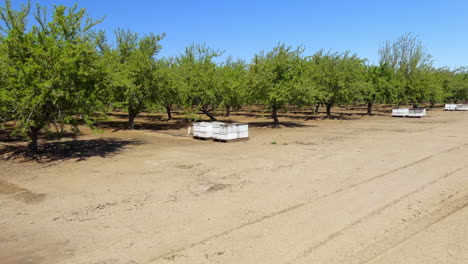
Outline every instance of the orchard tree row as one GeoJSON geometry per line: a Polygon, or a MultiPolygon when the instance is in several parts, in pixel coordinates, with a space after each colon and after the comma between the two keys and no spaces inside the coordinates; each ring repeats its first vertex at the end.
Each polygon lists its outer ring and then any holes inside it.
{"type": "Polygon", "coordinates": [[[349,52],[318,51],[311,55],[306,54],[303,47],[295,47],[279,44],[271,50],[257,53],[250,62],[229,57],[221,63],[219,58],[224,52],[201,45],[192,44],[177,56],[161,58],[157,56],[162,47],[159,43],[166,36],[153,34],[141,35],[129,30],[115,29],[115,43],[108,43],[105,31],[94,31],[94,26],[102,21],[88,18],[85,10],[77,7],[54,6],[50,17],[45,7],[25,5],[18,10],[12,8],[10,0],[6,0],[0,12],[0,123],[14,121],[16,133],[28,139],[31,153],[36,151],[38,133],[52,125],[61,126],[68,124],[76,129],[79,121],[92,126],[96,119],[115,109],[123,109],[128,115],[128,126],[133,129],[135,117],[144,110],[160,108],[164,109],[169,120],[173,110],[178,109],[190,117],[200,112],[216,121],[216,113],[223,109],[226,115],[246,105],[260,105],[270,112],[275,126],[279,123],[278,114],[289,106],[297,106],[306,109],[318,109],[319,104],[324,106],[329,117],[334,106],[361,102],[366,104],[371,115],[374,103],[401,104],[411,104],[415,107],[422,103],[458,102],[468,100],[468,68],[436,68],[424,45],[414,35],[407,33],[396,40],[384,42],[378,52],[379,60],[377,65],[369,64],[367,60],[349,52]]]}

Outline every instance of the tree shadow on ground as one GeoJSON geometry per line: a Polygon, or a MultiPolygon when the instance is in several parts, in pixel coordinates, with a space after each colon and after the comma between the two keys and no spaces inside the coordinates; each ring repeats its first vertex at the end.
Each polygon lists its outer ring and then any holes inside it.
{"type": "MultiPolygon", "coordinates": [[[[177,122],[157,123],[152,123],[134,122],[134,129],[139,130],[166,130],[186,128],[189,125],[183,121],[175,121],[177,122]]],[[[125,130],[129,129],[128,122],[126,121],[103,121],[95,124],[95,126],[102,129],[113,129],[114,132],[121,130],[125,130]]]]}
{"type": "MultiPolygon", "coordinates": [[[[158,114],[152,114],[148,113],[144,112],[146,113],[141,113],[137,115],[137,118],[142,118],[149,119],[155,121],[157,120],[160,121],[164,120],[163,116],[158,114]]],[[[110,117],[114,117],[126,120],[128,120],[128,114],[124,113],[118,113],[113,112],[109,113],[106,113],[106,115],[110,117]]]]}
{"type": "MultiPolygon", "coordinates": [[[[306,115],[294,115],[282,114],[278,114],[278,118],[286,118],[300,120],[306,120],[304,121],[311,120],[316,120],[325,118],[324,116],[310,115],[304,116],[306,115]]],[[[239,112],[238,112],[231,113],[231,116],[241,116],[255,118],[271,118],[271,114],[263,114],[247,113],[239,112]]]]}
{"type": "Polygon", "coordinates": [[[5,130],[1,131],[0,132],[0,142],[17,142],[24,141],[23,137],[17,136],[12,135],[11,131],[5,130]]]}
{"type": "MultiPolygon", "coordinates": [[[[279,128],[284,127],[290,128],[303,127],[318,127],[315,125],[310,125],[294,122],[280,122],[278,123],[279,127],[279,128]]],[[[274,128],[278,128],[277,124],[276,126],[273,122],[250,122],[247,124],[251,127],[259,127],[274,128]]]]}
{"type": "MultiPolygon", "coordinates": [[[[39,134],[39,139],[54,140],[59,140],[65,138],[76,138],[81,133],[65,132],[67,131],[61,132],[57,132],[53,130],[49,130],[45,131],[41,131],[39,134]]],[[[14,127],[13,125],[8,125],[2,130],[0,130],[0,142],[7,142],[11,143],[18,142],[24,142],[25,138],[19,135],[16,135],[13,133],[14,127]]]]}
{"type": "Polygon", "coordinates": [[[72,140],[66,141],[46,142],[39,145],[37,154],[33,156],[28,156],[26,146],[22,145],[7,145],[0,149],[0,154],[4,160],[19,158],[23,158],[23,161],[36,161],[40,163],[44,163],[62,160],[78,159],[75,161],[82,161],[92,157],[101,157],[106,158],[114,156],[126,147],[130,145],[139,145],[144,142],[137,140],[124,140],[111,138],[109,139],[72,140]]]}
{"type": "MultiPolygon", "coordinates": [[[[155,122],[158,121],[162,121],[167,122],[172,120],[173,121],[184,121],[185,119],[184,117],[176,116],[174,116],[180,114],[177,112],[173,111],[172,113],[173,115],[171,120],[168,120],[166,114],[152,113],[148,113],[146,112],[138,114],[136,118],[138,119],[142,119],[155,122]]],[[[112,117],[123,119],[118,121],[128,121],[128,114],[122,113],[106,113],[107,116],[112,117]]]]}
{"type": "Polygon", "coordinates": [[[360,118],[357,116],[364,117],[362,116],[367,116],[367,114],[363,114],[347,113],[332,113],[330,117],[326,117],[323,119],[338,120],[356,120],[360,118]]]}
{"type": "MultiPolygon", "coordinates": [[[[330,117],[324,116],[302,116],[282,115],[278,115],[278,118],[284,118],[307,121],[312,120],[354,120],[359,119],[356,114],[344,113],[334,113],[330,117]]],[[[280,127],[287,127],[291,128],[296,127],[318,127],[315,125],[309,125],[298,122],[279,122],[280,127]]],[[[249,126],[254,127],[271,127],[276,128],[273,122],[248,122],[249,126]]],[[[366,116],[366,114],[362,114],[362,116],[366,116]]]]}
{"type": "MultiPolygon", "coordinates": [[[[358,113],[354,112],[332,112],[332,116],[357,116],[361,117],[368,116],[367,112],[358,113]]],[[[381,111],[380,110],[378,111],[373,110],[371,115],[369,116],[387,116],[385,110],[381,111]]],[[[326,115],[326,112],[318,112],[318,114],[322,114],[326,115]]],[[[391,113],[391,110],[390,111],[391,113]]]]}
{"type": "MultiPolygon", "coordinates": [[[[284,113],[285,114],[279,114],[277,118],[284,118],[307,121],[312,120],[321,120],[328,119],[326,112],[322,112],[306,114],[297,112],[296,115],[284,113]],[[302,114],[304,115],[297,115],[302,114]]],[[[331,119],[337,119],[346,120],[355,119],[353,117],[362,117],[367,116],[367,113],[355,113],[345,112],[339,113],[341,112],[334,112],[330,118],[331,119]]],[[[236,112],[230,114],[233,116],[242,116],[256,118],[270,118],[270,114],[263,114],[248,113],[236,112]]],[[[372,116],[386,116],[386,113],[373,113],[372,116]]]]}

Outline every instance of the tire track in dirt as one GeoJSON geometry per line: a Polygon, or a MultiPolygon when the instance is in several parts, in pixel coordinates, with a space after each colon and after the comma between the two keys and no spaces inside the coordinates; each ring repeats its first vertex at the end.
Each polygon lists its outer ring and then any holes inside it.
{"type": "Polygon", "coordinates": [[[347,231],[371,218],[380,214],[385,210],[390,207],[398,203],[408,197],[424,190],[428,187],[442,180],[447,178],[452,175],[467,168],[468,168],[468,165],[458,168],[443,175],[422,185],[416,189],[401,196],[387,203],[382,206],[375,209],[368,214],[352,222],[341,229],[329,235],[326,239],[319,242],[313,246],[307,249],[299,256],[286,263],[296,263],[297,260],[306,257],[311,254],[316,250],[325,245],[332,240],[342,235],[347,231]]]}
{"type": "Polygon", "coordinates": [[[398,239],[390,238],[379,241],[389,246],[382,248],[376,252],[374,248],[373,253],[367,253],[369,256],[365,258],[361,257],[366,253],[360,254],[360,261],[352,263],[363,264],[368,263],[383,255],[387,252],[396,247],[404,243],[413,237],[424,231],[434,225],[440,222],[461,210],[465,209],[468,205],[468,193],[462,197],[451,203],[446,205],[440,209],[436,211],[425,217],[413,225],[409,228],[411,231],[406,235],[398,239]]]}
{"type": "Polygon", "coordinates": [[[465,144],[443,150],[439,152],[425,157],[402,166],[378,175],[338,189],[334,191],[304,202],[296,204],[281,210],[276,211],[253,220],[241,224],[220,233],[215,234],[198,241],[170,251],[154,257],[149,260],[150,263],[160,259],[171,257],[178,253],[206,243],[210,241],[229,234],[246,227],[257,224],[263,221],[274,217],[300,208],[328,197],[354,188],[361,185],[365,184],[411,167],[424,162],[436,156],[454,151],[462,148],[468,145],[466,142],[465,144]]]}

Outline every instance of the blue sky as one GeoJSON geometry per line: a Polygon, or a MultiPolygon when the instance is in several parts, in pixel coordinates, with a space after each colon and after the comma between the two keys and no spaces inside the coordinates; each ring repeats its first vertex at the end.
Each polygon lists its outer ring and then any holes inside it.
{"type": "MultiPolygon", "coordinates": [[[[250,61],[253,55],[261,50],[269,50],[279,42],[294,46],[302,44],[306,47],[306,54],[311,54],[320,49],[339,51],[349,50],[372,62],[377,62],[377,52],[380,45],[386,40],[393,40],[408,31],[418,35],[434,58],[436,66],[457,66],[468,65],[468,1],[456,0],[396,1],[343,1],[299,1],[295,0],[283,1],[206,1],[202,0],[186,1],[177,0],[167,1],[136,0],[130,1],[88,0],[42,0],[38,2],[44,5],[61,4],[70,5],[76,2],[94,18],[107,17],[98,27],[107,31],[111,40],[115,27],[129,28],[142,34],[151,32],[158,33],[166,32],[167,37],[162,41],[163,49],[158,56],[169,56],[178,54],[190,43],[205,43],[210,47],[225,50],[225,54],[250,61]]],[[[25,0],[11,0],[16,5],[25,0]]]]}

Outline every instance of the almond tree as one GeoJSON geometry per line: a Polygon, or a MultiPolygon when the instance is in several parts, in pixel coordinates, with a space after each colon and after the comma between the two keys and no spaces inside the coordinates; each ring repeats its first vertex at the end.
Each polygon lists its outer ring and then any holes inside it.
{"type": "Polygon", "coordinates": [[[457,103],[461,101],[468,101],[468,67],[460,67],[448,72],[446,70],[443,79],[442,77],[443,83],[443,88],[445,92],[445,96],[447,101],[451,101],[452,102],[457,103]]]}
{"type": "Polygon", "coordinates": [[[102,72],[99,62],[99,58],[93,37],[90,31],[93,26],[100,22],[88,18],[84,9],[79,9],[76,4],[70,8],[63,6],[54,6],[50,22],[46,13],[46,8],[37,5],[33,15],[30,11],[30,4],[22,5],[21,10],[13,10],[10,0],[6,0],[5,6],[0,8],[1,33],[0,44],[2,55],[1,63],[3,72],[8,76],[1,86],[0,96],[2,120],[16,120],[15,132],[27,138],[29,153],[37,152],[38,134],[41,130],[48,128],[49,124],[71,124],[77,130],[78,114],[91,126],[93,120],[92,116],[102,107],[101,100],[106,94],[101,86],[102,72]],[[33,23],[28,23],[28,17],[33,17],[33,23]]]}
{"type": "Polygon", "coordinates": [[[217,120],[213,113],[220,104],[222,95],[219,91],[219,86],[217,76],[217,66],[213,59],[221,55],[221,51],[212,49],[204,45],[198,45],[192,44],[186,48],[184,53],[180,55],[178,59],[181,66],[184,89],[183,90],[182,99],[183,103],[186,107],[198,109],[206,115],[213,121],[217,120]]]}
{"type": "Polygon", "coordinates": [[[182,93],[182,89],[184,85],[182,75],[182,71],[180,65],[176,59],[172,58],[165,58],[159,60],[156,68],[153,74],[154,81],[155,93],[157,94],[156,103],[163,106],[165,109],[169,120],[171,120],[172,116],[171,112],[173,107],[182,103],[181,99],[182,93]]]}
{"type": "Polygon", "coordinates": [[[367,104],[367,114],[372,116],[372,108],[375,102],[385,102],[392,99],[392,91],[394,90],[395,84],[393,77],[392,71],[388,68],[384,66],[368,65],[364,74],[365,75],[364,79],[357,83],[356,88],[357,93],[358,91],[358,98],[367,104]]]}
{"type": "Polygon", "coordinates": [[[244,105],[247,99],[247,85],[248,79],[247,70],[247,66],[244,61],[240,60],[234,61],[231,57],[227,57],[229,58],[223,64],[219,66],[217,77],[218,79],[219,91],[222,95],[222,104],[226,110],[226,116],[230,116],[231,109],[235,107],[235,108],[239,108],[244,105]]]}
{"type": "Polygon", "coordinates": [[[301,82],[301,65],[303,48],[299,47],[295,49],[289,46],[283,44],[279,44],[271,51],[266,53],[262,52],[256,54],[250,66],[249,72],[250,78],[249,82],[251,87],[252,98],[257,102],[266,105],[272,113],[271,115],[275,127],[279,127],[278,111],[283,110],[289,104],[294,103],[295,96],[297,89],[301,82]]]}
{"type": "Polygon", "coordinates": [[[325,52],[322,50],[314,54],[309,61],[313,69],[312,73],[312,77],[318,88],[322,102],[326,105],[326,112],[328,117],[331,117],[331,108],[336,104],[342,104],[351,102],[357,96],[356,91],[356,87],[363,79],[364,60],[349,52],[340,53],[336,52],[325,52]]]}
{"type": "Polygon", "coordinates": [[[115,96],[115,100],[128,110],[128,125],[130,129],[134,129],[134,120],[138,114],[144,110],[150,102],[154,101],[154,82],[153,76],[156,66],[155,55],[160,51],[161,47],[158,42],[164,37],[164,34],[160,35],[150,34],[141,36],[129,30],[118,29],[116,32],[116,39],[117,45],[116,49],[110,51],[107,55],[113,59],[113,63],[109,64],[109,70],[114,76],[111,87],[114,89],[115,96]]]}
{"type": "Polygon", "coordinates": [[[406,33],[395,41],[386,41],[379,50],[379,64],[388,66],[396,75],[396,79],[400,84],[399,86],[400,90],[398,98],[396,102],[399,104],[408,102],[413,104],[413,107],[417,107],[419,103],[423,102],[427,96],[426,94],[427,90],[423,79],[426,72],[431,70],[433,61],[432,62],[432,57],[427,51],[425,47],[417,37],[410,33],[406,33]]]}
{"type": "Polygon", "coordinates": [[[9,91],[6,87],[10,69],[8,65],[8,60],[7,56],[6,47],[1,36],[0,37],[0,131],[3,127],[3,123],[7,122],[12,117],[9,113],[10,109],[9,103],[10,103],[12,98],[10,98],[9,91]]]}

